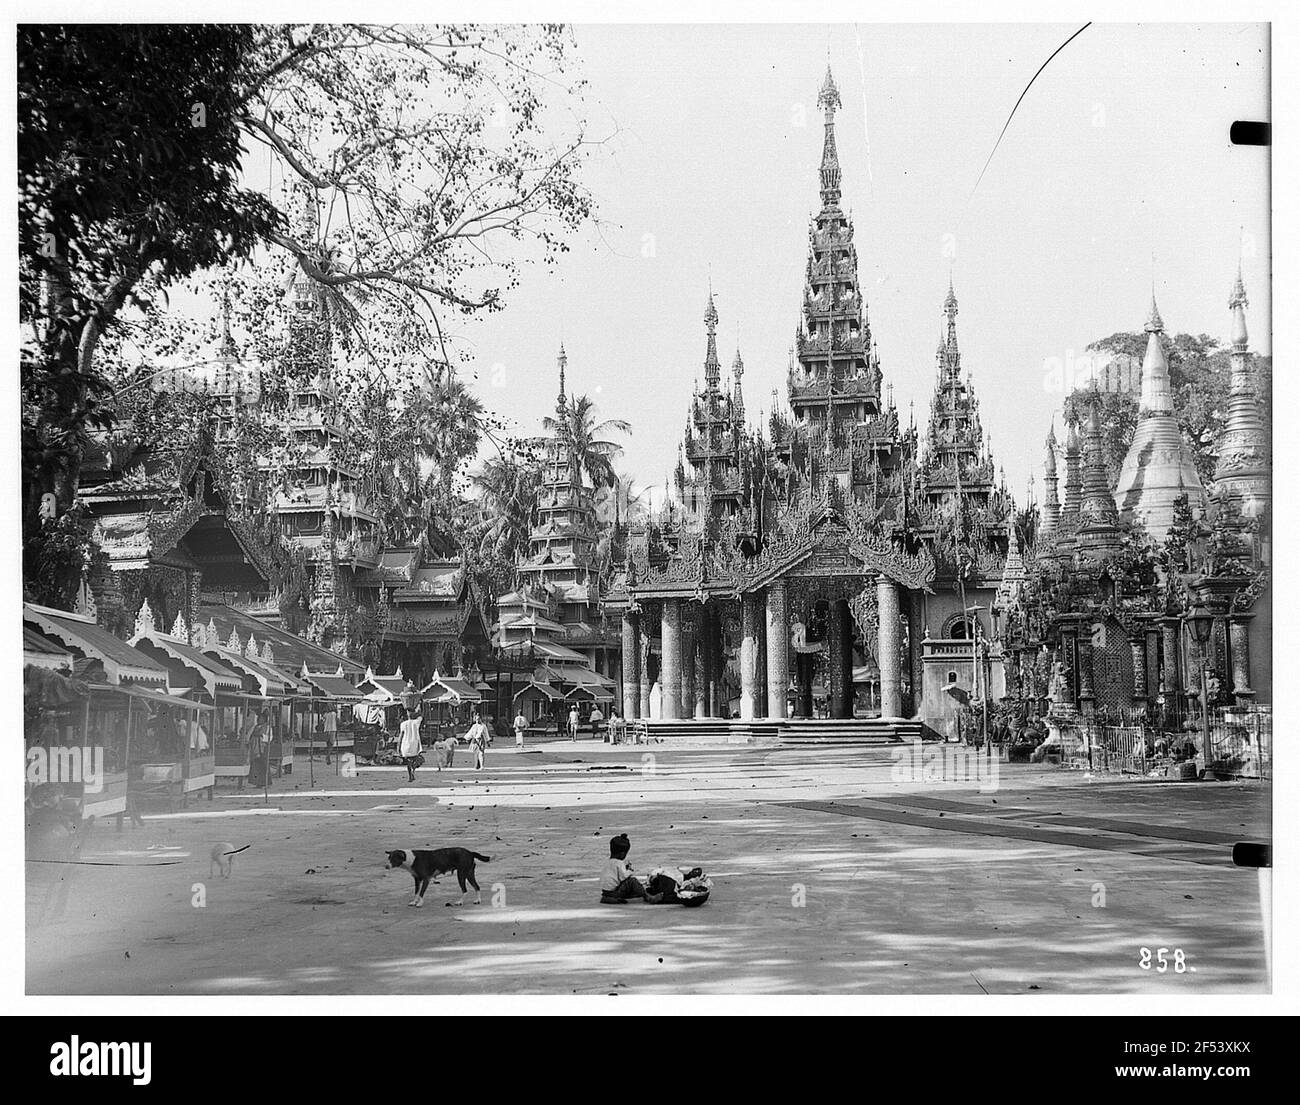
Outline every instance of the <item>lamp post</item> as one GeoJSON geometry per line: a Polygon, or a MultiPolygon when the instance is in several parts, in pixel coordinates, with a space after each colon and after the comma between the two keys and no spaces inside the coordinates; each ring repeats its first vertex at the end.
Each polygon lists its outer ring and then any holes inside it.
{"type": "Polygon", "coordinates": [[[1208,658],[1206,647],[1210,639],[1213,627],[1213,620],[1210,610],[1202,605],[1198,605],[1188,612],[1187,620],[1193,636],[1199,647],[1199,660],[1201,691],[1202,721],[1202,755],[1208,759],[1210,753],[1209,738],[1209,688],[1207,668],[1208,658]]]}

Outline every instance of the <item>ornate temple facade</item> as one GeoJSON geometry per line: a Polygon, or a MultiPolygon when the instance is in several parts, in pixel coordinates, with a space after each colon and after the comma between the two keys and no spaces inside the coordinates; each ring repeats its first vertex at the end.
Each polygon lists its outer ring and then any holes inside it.
{"type": "Polygon", "coordinates": [[[844,720],[875,713],[892,720],[920,714],[927,623],[954,636],[947,666],[973,658],[965,601],[939,588],[959,580],[991,603],[1006,567],[1008,497],[994,483],[969,383],[961,381],[955,331],[956,299],[950,292],[929,451],[921,464],[916,427],[902,427],[886,384],[861,289],[852,221],[841,205],[841,174],[834,130],[841,97],[828,70],[817,101],[825,114],[819,208],[811,220],[802,305],[787,375],[788,411],[774,411],[764,433],[745,431],[739,353],[730,395],[723,389],[716,345],[717,313],[711,293],[706,310],[705,388],[693,396],[678,481],[684,511],[634,533],[626,573],[617,577],[606,604],[622,614],[622,701],[628,717],[770,719],[826,717],[844,720]],[[953,526],[976,530],[984,550],[973,567],[939,547],[953,526]]]}
{"type": "Polygon", "coordinates": [[[1089,397],[1081,435],[1074,421],[1067,426],[1065,505],[1056,504],[1056,438],[1049,434],[1047,457],[1048,495],[1033,548],[1027,551],[1019,597],[1007,603],[1003,636],[1008,696],[1028,713],[1179,718],[1209,705],[1240,708],[1271,700],[1271,589],[1269,444],[1248,352],[1244,288],[1239,274],[1229,299],[1231,379],[1227,419],[1218,443],[1214,479],[1204,488],[1174,416],[1162,323],[1154,303],[1148,320],[1138,425],[1114,489],[1104,460],[1099,393],[1089,397]]]}

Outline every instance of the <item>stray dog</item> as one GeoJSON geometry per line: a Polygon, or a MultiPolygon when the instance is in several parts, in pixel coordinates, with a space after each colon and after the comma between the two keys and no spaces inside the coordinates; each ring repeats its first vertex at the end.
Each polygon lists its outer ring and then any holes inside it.
{"type": "Polygon", "coordinates": [[[439,875],[455,871],[461,891],[461,900],[445,902],[447,906],[463,906],[468,884],[476,891],[475,904],[481,904],[481,895],[479,885],[474,877],[475,861],[490,862],[490,857],[457,847],[429,850],[393,850],[388,853],[388,869],[405,868],[411,873],[415,882],[415,896],[407,905],[422,907],[424,895],[430,883],[439,875]]]}
{"type": "Polygon", "coordinates": [[[218,868],[222,877],[229,877],[233,867],[233,856],[247,849],[252,845],[246,845],[238,849],[230,842],[221,842],[213,846],[210,853],[210,868],[209,875],[212,876],[214,863],[218,868]]]}

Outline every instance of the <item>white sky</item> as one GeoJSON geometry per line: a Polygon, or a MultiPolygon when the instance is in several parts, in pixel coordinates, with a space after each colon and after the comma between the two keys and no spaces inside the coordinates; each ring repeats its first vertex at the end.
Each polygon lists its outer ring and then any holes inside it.
{"type": "Polygon", "coordinates": [[[592,135],[617,134],[586,177],[600,205],[601,228],[584,234],[555,270],[530,269],[500,315],[468,325],[462,335],[474,351],[480,391],[488,405],[531,431],[555,403],[555,351],[562,336],[569,353],[569,387],[595,396],[601,416],[625,418],[635,426],[622,466],[644,482],[661,484],[675,463],[689,396],[704,357],[703,311],[711,272],[724,366],[729,366],[739,331],[751,421],[784,381],[800,300],[809,217],[817,206],[822,127],[815,100],[829,54],[844,104],[836,120],[845,205],[854,215],[862,284],[885,375],[905,419],[910,399],[922,424],[928,412],[941,307],[952,257],[964,367],[973,371],[984,423],[1015,496],[1023,501],[1031,466],[1041,495],[1042,440],[1063,396],[1045,388],[1044,359],[1079,356],[1088,342],[1122,329],[1140,329],[1147,315],[1152,278],[1167,330],[1226,335],[1228,298],[1242,239],[1253,348],[1270,349],[1268,152],[1228,144],[1228,126],[1234,119],[1269,119],[1268,31],[1263,25],[1094,24],[1062,51],[1029,90],[973,200],[971,190],[1016,99],[1036,69],[1079,25],[579,25],[577,55],[591,87],[592,135]]]}

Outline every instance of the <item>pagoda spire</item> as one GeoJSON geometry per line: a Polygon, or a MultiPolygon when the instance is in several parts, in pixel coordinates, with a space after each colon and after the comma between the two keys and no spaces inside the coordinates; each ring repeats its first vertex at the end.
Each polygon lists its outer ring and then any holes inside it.
{"type": "Polygon", "coordinates": [[[710,287],[704,320],[706,328],[707,342],[705,365],[706,391],[717,391],[720,380],[720,363],[717,350],[716,334],[719,317],[714,302],[712,291],[710,287]]]}
{"type": "Polygon", "coordinates": [[[744,422],[744,406],[742,386],[742,380],[744,373],[744,366],[739,347],[737,346],[732,366],[734,382],[733,389],[733,408],[737,421],[744,422]]]}
{"type": "Polygon", "coordinates": [[[1072,417],[1067,423],[1067,431],[1065,448],[1066,466],[1065,489],[1063,508],[1060,520],[1061,528],[1071,530],[1078,526],[1082,484],[1081,475],[1081,448],[1078,430],[1077,418],[1072,417]]]}
{"type": "Polygon", "coordinates": [[[1267,507],[1271,498],[1267,434],[1260,413],[1249,352],[1245,312],[1248,303],[1239,261],[1238,272],[1228,303],[1232,313],[1231,378],[1224,431],[1218,444],[1219,454],[1215,472],[1215,498],[1221,503],[1232,502],[1244,517],[1256,516],[1267,507]]]}
{"type": "Polygon", "coordinates": [[[1044,481],[1046,486],[1043,513],[1042,534],[1049,535],[1055,533],[1060,522],[1061,508],[1058,496],[1058,479],[1056,454],[1057,440],[1054,433],[1054,416],[1045,444],[1046,448],[1044,474],[1044,481]]]}
{"type": "Polygon", "coordinates": [[[556,407],[557,419],[561,433],[568,430],[568,406],[566,394],[567,353],[561,340],[557,361],[559,380],[559,388],[556,407]]]}
{"type": "Polygon", "coordinates": [[[1084,436],[1084,465],[1082,495],[1079,511],[1078,549],[1094,558],[1103,558],[1118,550],[1120,544],[1119,523],[1115,500],[1112,496],[1106,466],[1100,412],[1100,395],[1095,389],[1089,400],[1084,436]]]}
{"type": "Polygon", "coordinates": [[[1156,413],[1171,413],[1174,408],[1169,376],[1169,366],[1163,350],[1160,337],[1164,327],[1153,295],[1150,315],[1144,329],[1149,336],[1143,364],[1139,416],[1156,413]]]}
{"type": "Polygon", "coordinates": [[[222,298],[222,331],[223,335],[219,353],[220,359],[228,361],[237,361],[239,357],[238,349],[232,337],[230,327],[231,302],[229,277],[223,281],[222,298]]]}
{"type": "Polygon", "coordinates": [[[1175,415],[1168,363],[1162,345],[1163,324],[1153,294],[1150,315],[1145,327],[1149,339],[1143,363],[1137,426],[1120,470],[1113,497],[1119,515],[1126,523],[1140,525],[1157,544],[1164,541],[1174,523],[1177,503],[1184,495],[1195,514],[1204,510],[1205,493],[1193,459],[1183,440],[1175,415]]]}
{"type": "Polygon", "coordinates": [[[818,96],[817,104],[825,113],[825,132],[823,153],[820,172],[823,208],[837,207],[839,203],[841,175],[834,130],[834,114],[841,105],[840,96],[828,63],[824,80],[818,96]]]}

